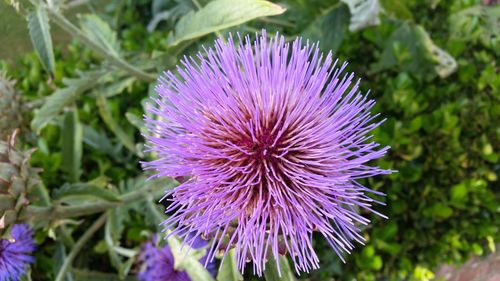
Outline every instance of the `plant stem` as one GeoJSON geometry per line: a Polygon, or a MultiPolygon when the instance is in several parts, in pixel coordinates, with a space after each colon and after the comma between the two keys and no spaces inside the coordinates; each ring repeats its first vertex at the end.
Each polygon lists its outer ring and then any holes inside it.
{"type": "Polygon", "coordinates": [[[64,262],[57,275],[56,281],[63,281],[66,273],[69,269],[73,261],[77,255],[86,243],[102,225],[106,222],[107,214],[103,213],[79,239],[74,246],[68,256],[64,262]]]}
{"type": "Polygon", "coordinates": [[[152,82],[156,81],[156,76],[145,72],[130,64],[126,61],[119,57],[109,53],[106,49],[102,47],[91,39],[82,31],[74,25],[66,18],[62,14],[55,10],[49,7],[45,9],[47,9],[49,17],[58,25],[64,30],[74,37],[80,40],[84,44],[92,50],[109,60],[111,64],[122,69],[126,72],[135,77],[141,80],[148,82],[152,82]]]}
{"type": "Polygon", "coordinates": [[[145,199],[144,193],[150,192],[159,188],[165,188],[166,185],[156,184],[152,182],[146,184],[143,188],[130,192],[121,196],[121,202],[113,202],[101,201],[71,206],[62,206],[58,205],[54,206],[29,206],[25,208],[20,217],[21,220],[25,220],[31,218],[35,218],[38,220],[48,219],[49,220],[83,216],[98,213],[106,210],[112,208],[132,202],[145,199]]]}

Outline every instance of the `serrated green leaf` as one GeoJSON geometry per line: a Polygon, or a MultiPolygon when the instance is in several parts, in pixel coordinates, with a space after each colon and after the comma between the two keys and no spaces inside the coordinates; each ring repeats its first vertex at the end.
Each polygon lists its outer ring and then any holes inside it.
{"type": "Polygon", "coordinates": [[[110,190],[106,189],[93,185],[85,183],[77,183],[73,184],[65,184],[54,192],[53,198],[56,200],[64,200],[69,198],[80,197],[85,197],[90,198],[99,199],[112,202],[120,202],[121,200],[119,196],[114,192],[110,190]]]}
{"type": "Polygon", "coordinates": [[[295,281],[295,276],[293,272],[290,267],[289,263],[286,257],[280,255],[279,262],[279,270],[275,258],[271,256],[266,264],[266,268],[264,274],[266,281],[295,281]]]}
{"type": "Polygon", "coordinates": [[[53,94],[48,97],[43,105],[39,110],[35,111],[34,117],[31,123],[31,128],[38,133],[61,112],[64,107],[71,103],[82,93],[95,85],[97,80],[103,79],[104,71],[95,71],[82,73],[79,78],[67,79],[64,80],[66,87],[56,90],[53,94]]]}
{"type": "Polygon", "coordinates": [[[134,250],[122,248],[119,245],[122,238],[122,235],[125,224],[125,221],[128,216],[126,213],[127,207],[117,207],[107,212],[108,217],[105,228],[105,241],[107,246],[111,264],[113,265],[118,272],[119,277],[122,279],[126,277],[132,267],[136,253],[134,250]],[[122,255],[128,257],[128,259],[123,259],[122,255]]]}
{"type": "Polygon", "coordinates": [[[49,72],[53,74],[55,73],[55,61],[54,57],[52,41],[50,31],[49,19],[46,11],[42,6],[38,5],[35,10],[29,13],[27,18],[28,22],[28,28],[32,43],[37,54],[44,68],[49,72]]]}
{"type": "Polygon", "coordinates": [[[80,17],[80,25],[84,33],[96,43],[106,50],[107,50],[108,54],[119,58],[121,50],[119,42],[117,38],[116,32],[111,29],[107,22],[106,22],[99,17],[93,14],[86,14],[80,17]]]}
{"type": "Polygon", "coordinates": [[[101,117],[110,130],[114,133],[120,142],[129,150],[134,153],[139,153],[136,148],[135,143],[132,137],[123,130],[123,129],[113,117],[111,113],[107,99],[102,95],[98,95],[97,100],[97,104],[101,117]]]}
{"type": "Polygon", "coordinates": [[[309,25],[306,28],[302,33],[302,36],[312,41],[320,41],[320,48],[325,51],[333,50],[334,51],[338,50],[343,40],[346,29],[349,23],[349,11],[346,5],[342,4],[341,5],[335,4],[309,25]]]}
{"type": "Polygon", "coordinates": [[[124,277],[123,272],[124,264],[121,258],[114,249],[115,243],[120,238],[123,227],[120,227],[119,222],[121,221],[119,217],[120,213],[119,213],[114,209],[108,211],[108,218],[105,227],[105,240],[108,250],[110,261],[113,267],[118,271],[121,278],[124,277]]]}
{"type": "Polygon", "coordinates": [[[244,281],[243,277],[239,271],[237,267],[237,263],[235,262],[234,257],[235,250],[233,249],[228,252],[220,269],[218,272],[217,277],[217,281],[244,281]]]}
{"type": "Polygon", "coordinates": [[[82,152],[82,141],[83,129],[78,117],[78,111],[76,107],[75,109],[66,113],[63,124],[62,133],[62,167],[65,172],[69,175],[69,179],[71,182],[75,182],[79,181],[82,171],[81,172],[82,152]]]}
{"type": "Polygon", "coordinates": [[[234,26],[239,25],[259,17],[270,16],[282,14],[285,10],[283,7],[264,0],[216,0],[209,3],[198,11],[189,13],[182,17],[176,25],[173,33],[169,38],[170,45],[176,45],[181,42],[199,37],[234,26]]]}

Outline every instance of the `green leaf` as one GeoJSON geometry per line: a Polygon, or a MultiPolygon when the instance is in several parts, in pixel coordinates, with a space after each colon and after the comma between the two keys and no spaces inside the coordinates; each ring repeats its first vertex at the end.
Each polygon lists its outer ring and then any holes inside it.
{"type": "Polygon", "coordinates": [[[342,4],[340,5],[336,4],[327,10],[319,17],[310,24],[306,28],[302,33],[302,36],[312,41],[320,41],[320,46],[322,50],[327,51],[331,50],[336,51],[340,46],[343,40],[345,32],[349,22],[349,11],[346,5],[342,4]]]}
{"type": "Polygon", "coordinates": [[[234,255],[235,251],[236,250],[232,249],[227,254],[224,259],[224,261],[217,275],[217,281],[244,281],[243,277],[239,271],[237,267],[237,265],[234,259],[234,255]]]}
{"type": "Polygon", "coordinates": [[[385,12],[391,16],[395,17],[399,19],[408,20],[413,20],[413,16],[411,12],[406,6],[404,2],[405,1],[393,0],[380,0],[380,2],[385,12]]]}
{"type": "Polygon", "coordinates": [[[102,95],[98,95],[97,100],[97,104],[101,117],[110,130],[113,132],[122,144],[133,153],[139,153],[136,148],[135,143],[132,137],[128,134],[127,134],[113,117],[111,113],[107,99],[102,95]]]}
{"type": "Polygon", "coordinates": [[[38,5],[35,10],[29,13],[27,17],[29,33],[31,38],[32,43],[39,58],[43,66],[46,70],[54,75],[55,71],[55,62],[53,50],[52,40],[51,38],[49,21],[47,13],[45,9],[39,5],[38,5]]]}
{"type": "Polygon", "coordinates": [[[123,260],[116,251],[116,247],[120,241],[124,226],[122,223],[124,214],[120,212],[119,207],[108,211],[108,218],[105,227],[105,239],[108,250],[108,252],[112,266],[118,271],[120,278],[123,278],[127,275],[130,268],[127,263],[123,261],[123,260]]]}
{"type": "Polygon", "coordinates": [[[435,204],[428,208],[424,209],[424,215],[428,216],[429,217],[436,217],[442,219],[446,219],[450,217],[453,213],[453,209],[449,207],[442,203],[435,203],[435,204]]]}
{"type": "Polygon", "coordinates": [[[82,173],[81,169],[82,157],[82,141],[83,129],[78,117],[78,111],[76,107],[75,109],[66,113],[65,116],[62,131],[62,167],[65,172],[68,173],[71,182],[78,182],[82,173]]]}
{"type": "Polygon", "coordinates": [[[170,45],[176,45],[181,42],[199,37],[224,29],[242,24],[256,18],[282,14],[285,10],[283,7],[264,0],[216,0],[209,3],[198,11],[194,12],[192,11],[181,18],[176,25],[173,33],[169,38],[170,45]]]}
{"type": "Polygon", "coordinates": [[[214,281],[213,277],[211,275],[199,261],[191,257],[189,258],[185,258],[181,264],[180,262],[179,268],[185,270],[191,279],[191,280],[195,280],[214,281]]]}
{"type": "Polygon", "coordinates": [[[404,23],[397,29],[393,33],[387,42],[381,57],[379,65],[383,69],[399,65],[403,71],[407,71],[424,75],[431,73],[436,73],[443,78],[448,76],[456,70],[457,64],[453,57],[446,52],[435,45],[428,34],[422,26],[409,23],[404,23]]]}
{"type": "Polygon", "coordinates": [[[493,41],[498,40],[500,33],[500,28],[498,23],[500,20],[500,5],[488,6],[478,5],[460,11],[449,16],[449,25],[451,37],[455,39],[464,40],[475,40],[480,38],[486,41],[493,41]]]}
{"type": "Polygon", "coordinates": [[[281,255],[279,258],[279,271],[278,266],[274,257],[269,257],[264,274],[266,281],[295,281],[295,276],[292,270],[286,257],[281,255]]]}
{"type": "Polygon", "coordinates": [[[99,45],[104,49],[107,50],[108,54],[119,58],[121,50],[119,42],[117,38],[116,32],[111,29],[107,22],[106,22],[99,17],[93,14],[87,14],[80,17],[80,25],[84,33],[94,42],[99,45]]]}
{"type": "Polygon", "coordinates": [[[82,197],[97,199],[113,202],[121,202],[119,195],[114,192],[110,190],[99,187],[91,184],[85,183],[80,183],[70,184],[66,183],[61,187],[54,192],[53,199],[63,201],[69,199],[69,198],[82,197]]]}
{"type": "Polygon", "coordinates": [[[356,31],[362,29],[366,27],[380,24],[379,15],[381,11],[379,0],[340,0],[348,5],[351,15],[350,23],[349,28],[350,31],[356,31]]]}
{"type": "Polygon", "coordinates": [[[125,116],[127,119],[131,124],[142,132],[146,132],[147,130],[144,120],[140,118],[136,115],[130,112],[126,112],[125,116]]]}
{"type": "Polygon", "coordinates": [[[53,94],[48,97],[43,105],[39,110],[35,111],[34,117],[31,123],[31,128],[38,133],[61,112],[64,107],[74,102],[79,95],[96,84],[97,81],[106,77],[103,71],[93,71],[91,72],[80,73],[80,77],[71,79],[64,79],[64,83],[66,87],[56,90],[53,94]]]}
{"type": "Polygon", "coordinates": [[[96,150],[103,153],[107,154],[120,162],[124,158],[120,155],[121,145],[114,146],[106,134],[97,131],[93,128],[89,126],[83,124],[83,142],[87,145],[96,150]]]}
{"type": "Polygon", "coordinates": [[[465,201],[466,197],[468,192],[466,182],[462,182],[458,184],[453,186],[451,189],[451,201],[454,203],[460,203],[464,201],[465,201]]]}
{"type": "Polygon", "coordinates": [[[111,83],[110,84],[100,88],[99,91],[100,92],[107,98],[108,98],[121,94],[126,88],[131,87],[133,83],[137,80],[135,77],[127,77],[129,78],[122,79],[115,82],[111,83]]]}
{"type": "MultiPolygon", "coordinates": [[[[63,243],[61,242],[56,242],[55,249],[53,256],[53,262],[52,264],[53,268],[53,272],[59,272],[59,271],[67,257],[66,253],[66,249],[63,243]]],[[[71,273],[67,272],[64,277],[62,281],[74,281],[74,279],[71,273]]]]}

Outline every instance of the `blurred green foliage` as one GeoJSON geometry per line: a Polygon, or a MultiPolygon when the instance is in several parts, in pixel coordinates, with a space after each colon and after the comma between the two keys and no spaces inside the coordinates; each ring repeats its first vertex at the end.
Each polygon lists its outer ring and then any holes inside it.
{"type": "MultiPolygon", "coordinates": [[[[500,239],[500,192],[498,183],[500,140],[500,81],[498,61],[500,7],[483,5],[473,0],[376,1],[385,12],[371,14],[370,10],[362,10],[358,18],[372,18],[353,30],[351,21],[354,15],[346,1],[322,0],[283,0],[274,2],[286,8],[286,12],[279,16],[261,18],[248,23],[220,31],[225,36],[229,31],[254,32],[267,28],[269,35],[278,30],[290,40],[299,35],[313,42],[319,40],[323,51],[332,50],[340,59],[349,61],[348,69],[363,79],[362,87],[378,101],[375,110],[388,119],[373,133],[375,141],[391,146],[389,155],[376,163],[382,167],[400,171],[389,176],[365,180],[367,185],[388,194],[386,198],[376,198],[388,204],[376,208],[390,219],[371,216],[373,223],[364,230],[368,245],[358,247],[344,264],[334,255],[325,241],[317,236],[314,243],[321,259],[321,268],[299,278],[313,280],[427,280],[441,263],[463,263],[469,256],[489,254],[500,239]]],[[[139,129],[144,100],[152,90],[149,83],[108,71],[93,89],[83,89],[83,94],[70,106],[77,114],[57,118],[42,129],[40,135],[29,134],[25,141],[39,148],[33,157],[32,165],[43,168],[43,180],[53,195],[64,188],[64,182],[113,184],[112,191],[133,190],[134,178],[142,173],[138,163],[141,158],[142,140],[139,129]],[[81,163],[74,163],[75,159],[65,160],[67,152],[78,148],[65,145],[65,130],[76,130],[63,125],[72,122],[81,124],[83,148],[81,163]],[[75,171],[68,167],[68,161],[75,164],[75,171]]],[[[195,54],[202,44],[210,45],[215,35],[205,36],[178,49],[168,46],[169,32],[173,30],[178,19],[197,6],[190,1],[165,1],[132,0],[128,1],[111,1],[97,14],[117,35],[122,53],[146,68],[161,71],[174,66],[181,54],[195,54]]],[[[34,106],[58,89],[68,87],[62,77],[77,77],[79,72],[90,72],[103,63],[98,55],[76,41],[66,46],[55,46],[55,68],[53,78],[46,73],[36,55],[32,53],[21,56],[17,66],[1,64],[18,82],[18,87],[24,94],[25,102],[34,106]]],[[[135,248],[145,239],[144,230],[156,228],[154,218],[145,219],[139,205],[116,215],[113,227],[119,228],[112,239],[124,247],[135,248]]],[[[102,238],[88,243],[75,262],[75,267],[109,272],[115,267],[124,277],[133,265],[108,255],[109,242],[102,238]]],[[[64,230],[58,227],[58,233],[38,232],[37,240],[41,245],[33,271],[34,280],[54,280],[52,265],[53,252],[64,256],[64,247],[71,247],[71,236],[65,244],[52,240],[49,236],[65,237],[64,230]]],[[[81,234],[89,224],[74,221],[67,226],[71,234],[81,234]]],[[[95,1],[89,1],[87,5],[97,9],[95,1]]],[[[204,6],[210,1],[195,1],[204,6]]],[[[247,272],[247,279],[257,279],[247,272]]]]}

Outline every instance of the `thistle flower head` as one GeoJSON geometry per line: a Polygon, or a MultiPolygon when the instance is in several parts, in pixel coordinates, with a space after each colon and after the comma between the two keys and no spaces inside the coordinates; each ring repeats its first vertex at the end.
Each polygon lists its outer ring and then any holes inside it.
{"type": "Polygon", "coordinates": [[[35,243],[32,237],[33,235],[33,231],[27,224],[16,224],[12,226],[9,239],[0,239],[0,281],[18,281],[25,274],[26,268],[28,263],[33,263],[34,259],[31,254],[36,248],[35,243]]]}
{"type": "Polygon", "coordinates": [[[359,208],[374,212],[371,208],[373,201],[366,193],[379,193],[363,186],[355,180],[392,172],[367,165],[370,160],[383,156],[388,148],[382,148],[365,135],[380,124],[370,112],[375,102],[358,91],[359,81],[353,83],[354,73],[343,74],[347,63],[339,64],[330,53],[325,56],[320,53],[316,44],[303,43],[300,37],[290,44],[278,35],[268,40],[265,31],[254,40],[238,36],[239,42],[218,40],[213,48],[206,49],[195,58],[185,58],[175,73],[168,72],[160,78],[156,90],[159,96],[149,110],[155,118],[145,117],[150,133],[147,137],[150,149],[159,159],[145,164],[145,168],[156,171],[155,177],[190,177],[164,197],[172,201],[167,211],[175,213],[163,223],[166,228],[176,227],[172,234],[185,236],[192,231],[213,239],[209,252],[209,260],[218,252],[234,247],[238,268],[243,271],[247,261],[252,261],[254,272],[261,276],[268,258],[280,259],[278,255],[289,252],[297,271],[308,271],[319,266],[319,260],[312,246],[312,232],[320,232],[340,257],[354,248],[353,241],[364,242],[358,224],[368,224],[369,220],[359,214],[359,208]]]}

